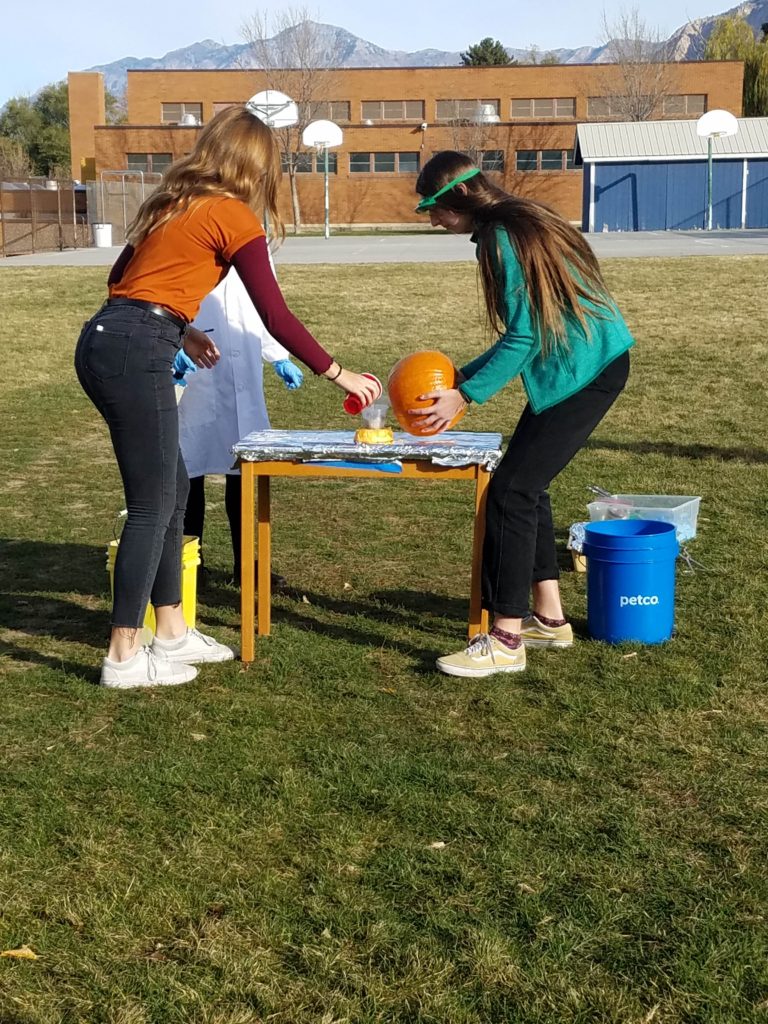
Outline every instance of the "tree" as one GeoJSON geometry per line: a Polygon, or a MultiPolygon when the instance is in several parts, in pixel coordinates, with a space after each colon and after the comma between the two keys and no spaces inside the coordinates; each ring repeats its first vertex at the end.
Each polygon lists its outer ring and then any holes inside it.
{"type": "Polygon", "coordinates": [[[548,51],[542,54],[537,44],[531,44],[525,58],[522,62],[524,64],[548,66],[557,65],[560,63],[558,56],[552,51],[548,51]]]}
{"type": "Polygon", "coordinates": [[[478,99],[470,115],[463,113],[453,117],[445,122],[445,126],[450,132],[452,149],[466,154],[477,166],[482,166],[484,152],[489,149],[499,149],[498,144],[494,145],[494,131],[499,119],[494,113],[485,114],[482,102],[478,99]]]}
{"type": "Polygon", "coordinates": [[[606,56],[612,66],[607,68],[603,77],[603,85],[609,105],[608,119],[628,121],[643,121],[657,116],[663,110],[663,100],[671,94],[673,79],[670,68],[668,46],[658,30],[647,25],[637,8],[621,11],[613,23],[603,14],[603,32],[606,56]]]}
{"type": "Polygon", "coordinates": [[[67,82],[62,82],[44,87],[34,98],[24,97],[13,98],[7,102],[0,113],[0,136],[19,144],[29,158],[33,173],[46,176],[54,174],[65,175],[70,173],[70,153],[68,95],[67,82]]]}
{"type": "Polygon", "coordinates": [[[118,125],[127,123],[128,116],[127,111],[127,106],[125,94],[117,94],[113,93],[109,90],[105,90],[105,109],[106,123],[109,125],[118,125]]]}
{"type": "Polygon", "coordinates": [[[20,143],[7,137],[0,137],[0,178],[4,179],[27,178],[33,174],[34,170],[28,153],[20,143]]]}
{"type": "Polygon", "coordinates": [[[718,19],[706,43],[704,54],[704,60],[738,60],[744,62],[743,105],[743,114],[747,117],[768,115],[768,42],[766,38],[765,25],[761,27],[762,38],[758,41],[751,27],[745,18],[735,15],[730,15],[718,19]]]}
{"type": "Polygon", "coordinates": [[[342,57],[340,37],[329,34],[323,25],[311,20],[307,9],[289,7],[270,17],[257,11],[242,27],[242,35],[247,43],[253,63],[265,72],[268,88],[287,93],[298,105],[299,121],[293,128],[276,129],[284,166],[289,175],[294,227],[296,234],[301,226],[301,210],[296,177],[299,166],[306,158],[307,151],[302,142],[303,129],[312,121],[319,118],[330,119],[330,102],[337,98],[334,93],[337,81],[335,70],[340,65],[342,57]]]}
{"type": "Polygon", "coordinates": [[[460,53],[461,63],[465,66],[509,66],[518,63],[510,58],[505,48],[501,42],[490,37],[486,37],[477,44],[471,45],[466,52],[460,53]]]}

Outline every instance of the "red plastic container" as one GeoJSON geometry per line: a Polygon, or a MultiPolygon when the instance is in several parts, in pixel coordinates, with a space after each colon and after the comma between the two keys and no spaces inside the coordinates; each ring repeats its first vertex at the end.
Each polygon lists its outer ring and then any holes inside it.
{"type": "MultiPolygon", "coordinates": [[[[343,407],[344,411],[351,415],[358,415],[366,405],[356,395],[348,394],[343,403],[343,407]]],[[[371,380],[378,386],[378,392],[372,401],[377,400],[381,395],[383,391],[383,386],[377,377],[369,373],[364,373],[361,375],[371,380]]]]}

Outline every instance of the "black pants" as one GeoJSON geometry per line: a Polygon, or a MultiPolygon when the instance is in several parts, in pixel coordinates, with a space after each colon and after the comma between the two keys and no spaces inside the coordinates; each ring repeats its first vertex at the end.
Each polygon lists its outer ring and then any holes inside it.
{"type": "Polygon", "coordinates": [[[102,308],[83,328],[76,347],[75,368],[82,387],[108,425],[123,484],[128,515],[116,557],[112,626],[138,628],[142,623],[148,601],[158,607],[181,602],[181,562],[182,528],[188,490],[188,478],[179,447],[178,413],[171,366],[181,343],[181,331],[167,320],[137,307],[116,306],[102,308]]]}
{"type": "Polygon", "coordinates": [[[629,372],[629,354],[625,353],[616,359],[589,385],[574,395],[537,415],[526,405],[503,458],[493,477],[488,490],[482,581],[483,605],[491,612],[504,617],[519,618],[528,614],[531,583],[559,578],[554,530],[548,488],[552,481],[581,448],[623,389],[629,372]]]}
{"type": "MultiPolygon", "coordinates": [[[[233,554],[233,574],[237,580],[240,574],[241,528],[241,475],[237,474],[227,474],[225,478],[225,509],[230,531],[233,554]]],[[[198,476],[190,479],[190,487],[184,523],[184,534],[200,537],[201,553],[205,514],[205,476],[198,476]]]]}

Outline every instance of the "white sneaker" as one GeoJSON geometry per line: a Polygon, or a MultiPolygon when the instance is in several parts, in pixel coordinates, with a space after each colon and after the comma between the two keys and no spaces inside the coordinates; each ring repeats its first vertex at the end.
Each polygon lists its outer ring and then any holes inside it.
{"type": "Polygon", "coordinates": [[[213,637],[206,635],[195,629],[187,629],[186,635],[173,641],[162,640],[155,636],[152,645],[151,650],[158,659],[176,663],[195,664],[210,662],[221,662],[234,659],[235,655],[233,650],[226,645],[218,643],[213,637]]]}
{"type": "Polygon", "coordinates": [[[148,646],[144,646],[131,658],[122,662],[117,662],[105,657],[102,666],[100,685],[112,688],[132,688],[182,684],[190,681],[196,677],[198,670],[189,664],[175,663],[159,660],[148,646]]]}

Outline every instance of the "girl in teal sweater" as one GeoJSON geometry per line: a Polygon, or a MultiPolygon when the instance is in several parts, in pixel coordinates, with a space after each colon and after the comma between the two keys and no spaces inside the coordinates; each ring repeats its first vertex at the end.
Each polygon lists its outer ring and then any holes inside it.
{"type": "Polygon", "coordinates": [[[477,677],[525,669],[525,647],[571,647],[573,633],[564,616],[559,591],[555,537],[548,491],[551,481],[575,456],[623,389],[629,370],[628,349],[635,343],[606,287],[595,256],[581,233],[545,205],[506,193],[491,182],[463,153],[447,151],[436,154],[422,169],[415,189],[423,198],[416,209],[428,213],[433,226],[471,235],[475,243],[488,318],[500,339],[483,354],[461,368],[459,388],[420,396],[434,401],[423,418],[424,425],[443,430],[468,403],[483,404],[519,375],[529,399],[488,490],[483,568],[483,602],[494,618],[490,634],[477,636],[464,651],[437,659],[438,669],[451,675],[477,677]]]}

